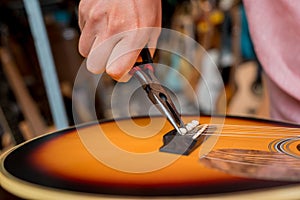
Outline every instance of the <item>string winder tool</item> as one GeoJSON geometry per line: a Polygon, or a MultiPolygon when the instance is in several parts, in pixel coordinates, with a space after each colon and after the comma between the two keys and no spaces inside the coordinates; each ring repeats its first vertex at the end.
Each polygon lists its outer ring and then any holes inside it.
{"type": "Polygon", "coordinates": [[[190,154],[192,151],[204,141],[204,134],[208,131],[212,131],[211,127],[207,125],[200,125],[198,121],[194,119],[191,123],[184,124],[179,113],[176,108],[175,105],[165,89],[160,83],[154,74],[153,61],[150,53],[148,48],[143,48],[141,51],[140,56],[142,60],[141,62],[136,62],[134,66],[129,73],[135,77],[140,83],[147,94],[149,99],[168,120],[175,129],[165,134],[163,138],[163,145],[160,149],[160,151],[165,152],[186,155],[190,154]]]}

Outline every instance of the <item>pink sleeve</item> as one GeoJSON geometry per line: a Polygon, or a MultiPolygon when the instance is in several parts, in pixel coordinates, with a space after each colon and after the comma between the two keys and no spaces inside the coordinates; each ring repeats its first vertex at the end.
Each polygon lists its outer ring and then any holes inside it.
{"type": "Polygon", "coordinates": [[[272,116],[278,119],[290,120],[300,122],[300,0],[244,0],[247,18],[249,23],[249,29],[255,48],[256,53],[263,67],[265,72],[270,80],[269,83],[274,85],[270,86],[271,97],[276,99],[271,99],[271,110],[272,116]],[[287,98],[275,98],[282,93],[286,93],[284,94],[287,98]],[[272,93],[272,89],[277,88],[277,92],[272,93]],[[289,97],[292,99],[293,105],[289,101],[289,97]],[[288,116],[295,112],[294,116],[288,116]],[[284,107],[279,109],[278,106],[284,107]],[[280,111],[280,117],[278,114],[280,111]]]}

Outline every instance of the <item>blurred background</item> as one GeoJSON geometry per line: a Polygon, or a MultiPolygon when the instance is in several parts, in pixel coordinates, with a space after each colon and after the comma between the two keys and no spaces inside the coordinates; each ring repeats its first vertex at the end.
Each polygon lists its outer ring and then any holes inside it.
{"type": "MultiPolygon", "coordinates": [[[[137,81],[131,80],[127,83],[117,83],[103,73],[98,83],[98,78],[88,73],[76,80],[76,89],[74,85],[77,73],[84,60],[78,53],[78,41],[80,33],[77,21],[77,9],[79,0],[38,0],[38,9],[33,6],[26,7],[23,0],[0,0],[0,57],[0,151],[39,135],[74,125],[72,105],[76,114],[76,121],[82,123],[94,120],[92,112],[96,112],[97,119],[101,120],[144,115],[157,112],[152,108],[143,91],[137,88],[137,81]],[[40,9],[41,13],[41,19],[46,29],[46,43],[39,43],[43,34],[34,34],[34,31],[42,27],[36,20],[35,12],[40,9]],[[46,58],[42,52],[47,52],[48,41],[50,50],[50,60],[45,64],[46,58]],[[46,81],[49,77],[56,81],[58,88],[46,81]],[[91,94],[91,88],[97,83],[96,94],[91,94]],[[93,108],[87,103],[92,98],[95,104],[93,108]],[[29,20],[28,16],[33,16],[33,22],[29,20]],[[54,70],[46,71],[50,68],[54,65],[54,70]],[[55,99],[50,98],[58,94],[55,99]],[[74,90],[75,95],[71,97],[74,90]]],[[[190,52],[190,59],[195,60],[199,66],[193,66],[189,61],[167,51],[158,50],[153,58],[156,62],[170,67],[157,70],[157,75],[163,84],[168,88],[178,104],[181,114],[196,114],[200,112],[206,114],[224,114],[268,118],[268,106],[263,74],[260,64],[256,57],[249,33],[247,21],[242,2],[238,0],[162,0],[163,6],[163,27],[175,30],[192,38],[196,41],[206,50],[205,54],[196,47],[162,34],[159,43],[171,43],[176,48],[186,52],[190,52]],[[184,79],[177,78],[178,72],[184,79]]]]}

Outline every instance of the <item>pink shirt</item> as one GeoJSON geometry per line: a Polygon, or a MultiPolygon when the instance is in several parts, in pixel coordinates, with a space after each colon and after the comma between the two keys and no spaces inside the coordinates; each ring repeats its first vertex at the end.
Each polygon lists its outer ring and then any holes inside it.
{"type": "Polygon", "coordinates": [[[249,26],[250,33],[254,44],[256,53],[268,77],[268,87],[270,99],[270,106],[271,116],[276,119],[296,122],[300,124],[300,0],[244,0],[244,3],[249,26]]]}

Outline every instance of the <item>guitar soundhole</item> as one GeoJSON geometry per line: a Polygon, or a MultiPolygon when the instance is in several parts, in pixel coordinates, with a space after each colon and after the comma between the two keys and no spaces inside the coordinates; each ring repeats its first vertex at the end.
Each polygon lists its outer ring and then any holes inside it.
{"type": "Polygon", "coordinates": [[[295,158],[300,159],[300,138],[296,137],[298,138],[288,138],[272,141],[274,142],[270,143],[269,148],[272,152],[279,152],[295,158]]]}

